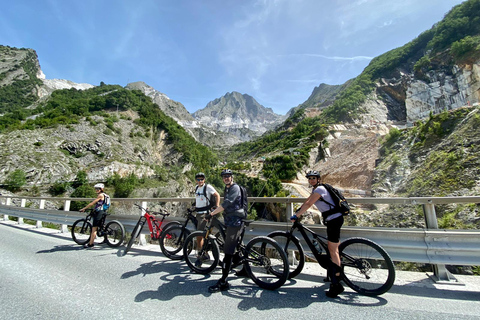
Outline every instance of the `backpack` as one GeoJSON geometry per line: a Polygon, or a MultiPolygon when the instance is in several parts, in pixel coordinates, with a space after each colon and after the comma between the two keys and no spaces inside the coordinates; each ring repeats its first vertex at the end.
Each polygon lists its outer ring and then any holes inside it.
{"type": "Polygon", "coordinates": [[[109,208],[111,204],[111,201],[110,196],[105,193],[103,193],[104,197],[104,204],[103,202],[102,210],[107,211],[109,208]]]}
{"type": "MultiPolygon", "coordinates": [[[[210,211],[211,208],[215,206],[216,200],[215,195],[213,194],[210,195],[210,198],[208,198],[206,192],[208,185],[209,184],[205,184],[203,190],[203,194],[202,194],[207,200],[207,206],[199,208],[196,208],[196,211],[200,212],[205,211],[210,211]]],[[[195,190],[195,194],[198,189],[198,186],[196,186],[195,190]]]]}
{"type": "MultiPolygon", "coordinates": [[[[239,186],[240,190],[240,198],[238,202],[236,200],[235,202],[235,206],[236,208],[238,203],[238,209],[243,208],[245,218],[247,217],[248,213],[248,195],[247,190],[246,188],[242,186],[237,184],[239,186]]],[[[226,193],[227,188],[225,187],[224,193],[226,193]]]]}
{"type": "Polygon", "coordinates": [[[331,209],[324,213],[328,216],[329,211],[332,211],[331,213],[335,213],[333,211],[340,212],[344,216],[348,215],[350,212],[350,206],[343,195],[339,190],[328,184],[324,183],[325,184],[322,184],[329,193],[334,203],[334,204],[331,203],[322,198],[320,198],[320,200],[328,204],[331,208],[331,209]]]}
{"type": "Polygon", "coordinates": [[[243,207],[244,211],[245,218],[247,217],[248,213],[248,195],[247,191],[245,187],[239,185],[241,193],[241,207],[243,207]]]}

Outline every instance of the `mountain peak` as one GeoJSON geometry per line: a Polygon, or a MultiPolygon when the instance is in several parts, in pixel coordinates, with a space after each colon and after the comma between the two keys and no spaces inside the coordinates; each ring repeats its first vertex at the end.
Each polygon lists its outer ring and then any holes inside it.
{"type": "Polygon", "coordinates": [[[223,96],[208,103],[206,107],[193,113],[194,118],[205,125],[214,126],[216,130],[227,132],[232,132],[232,130],[251,130],[253,135],[260,135],[268,130],[273,128],[284,120],[282,116],[274,113],[271,108],[267,108],[258,103],[252,96],[234,91],[228,92],[223,96]]]}

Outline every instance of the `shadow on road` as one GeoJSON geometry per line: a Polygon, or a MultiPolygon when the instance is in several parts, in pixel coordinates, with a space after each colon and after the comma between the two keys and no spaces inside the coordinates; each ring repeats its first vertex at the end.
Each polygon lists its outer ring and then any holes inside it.
{"type": "Polygon", "coordinates": [[[76,244],[73,244],[69,245],[62,245],[54,246],[54,247],[50,249],[42,250],[36,252],[37,254],[42,253],[51,253],[60,252],[71,251],[84,250],[84,248],[83,247],[76,244]]]}
{"type": "MultiPolygon", "coordinates": [[[[210,280],[210,275],[202,275],[191,273],[189,269],[184,267],[182,272],[178,269],[169,274],[159,277],[164,283],[155,290],[149,290],[141,292],[135,297],[135,302],[142,302],[148,300],[152,300],[167,301],[179,296],[193,296],[200,295],[207,297],[214,295],[220,295],[239,300],[238,309],[244,311],[252,309],[265,310],[287,308],[304,308],[313,303],[329,301],[335,303],[369,307],[381,306],[387,304],[387,299],[380,297],[367,297],[361,296],[355,293],[345,293],[336,299],[330,299],[325,296],[325,292],[328,288],[328,284],[317,287],[309,288],[293,287],[296,281],[287,282],[286,286],[274,291],[265,290],[260,288],[249,278],[243,278],[241,286],[234,284],[239,282],[232,279],[232,286],[230,290],[224,292],[212,294],[208,292],[208,287],[216,283],[219,275],[216,276],[214,280],[210,280]]],[[[163,263],[149,263],[144,265],[135,272],[126,274],[122,277],[133,276],[146,272],[151,273],[153,268],[157,272],[168,272],[163,263]]],[[[175,267],[176,268],[181,267],[181,263],[175,267]]]]}

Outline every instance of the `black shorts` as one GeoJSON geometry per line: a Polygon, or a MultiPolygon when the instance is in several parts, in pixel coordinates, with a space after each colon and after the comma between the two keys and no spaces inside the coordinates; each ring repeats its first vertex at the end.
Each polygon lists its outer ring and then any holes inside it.
{"type": "Polygon", "coordinates": [[[95,211],[93,214],[93,227],[100,227],[101,225],[101,223],[100,223],[105,214],[107,213],[103,210],[98,210],[100,211],[95,211]]]}
{"type": "Polygon", "coordinates": [[[226,237],[224,247],[224,253],[227,254],[233,255],[237,246],[240,237],[243,230],[244,225],[243,221],[240,226],[236,227],[238,226],[233,227],[229,226],[226,227],[226,237]]]}
{"type": "Polygon", "coordinates": [[[344,218],[343,216],[339,216],[339,217],[333,219],[329,221],[325,222],[327,230],[327,240],[333,243],[338,243],[340,240],[340,231],[342,226],[344,222],[344,218]]]}

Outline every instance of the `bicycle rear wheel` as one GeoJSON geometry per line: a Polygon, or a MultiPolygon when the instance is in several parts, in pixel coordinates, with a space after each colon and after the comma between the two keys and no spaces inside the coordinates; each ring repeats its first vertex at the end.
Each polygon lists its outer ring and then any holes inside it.
{"type": "Polygon", "coordinates": [[[289,275],[288,279],[291,279],[295,277],[300,274],[303,269],[305,263],[305,259],[304,250],[298,239],[298,238],[287,232],[280,231],[276,231],[267,235],[267,237],[274,239],[284,250],[287,256],[289,267],[289,275]]]}
{"type": "Polygon", "coordinates": [[[270,238],[262,236],[254,238],[248,242],[245,248],[244,255],[245,261],[244,266],[251,279],[260,287],[269,290],[273,290],[282,286],[288,278],[289,272],[288,258],[282,247],[274,240],[270,238]]]}
{"type": "MultiPolygon", "coordinates": [[[[184,243],[190,232],[189,230],[183,227],[183,225],[171,225],[162,231],[159,241],[160,248],[163,254],[167,257],[173,260],[178,260],[182,259],[184,255],[183,252],[184,243]]],[[[191,245],[187,248],[188,254],[190,254],[192,247],[191,245]]]]}
{"type": "Polygon", "coordinates": [[[114,220],[114,221],[109,222],[105,227],[105,239],[107,243],[110,247],[116,247],[120,246],[123,242],[125,235],[125,231],[123,225],[119,222],[114,220]]]}
{"type": "Polygon", "coordinates": [[[343,280],[348,286],[359,293],[371,296],[375,296],[380,295],[388,291],[393,285],[395,278],[395,270],[394,265],[389,255],[381,246],[370,240],[363,238],[350,238],[340,244],[339,249],[343,272],[343,280]]]}
{"type": "Polygon", "coordinates": [[[92,229],[92,224],[88,221],[85,219],[82,219],[75,221],[71,229],[71,234],[73,239],[77,244],[82,245],[83,245],[89,242],[90,236],[92,229]]]}
{"type": "Polygon", "coordinates": [[[185,260],[190,269],[196,273],[203,274],[207,274],[213,271],[218,265],[220,257],[219,248],[214,238],[205,239],[204,238],[207,231],[196,231],[189,234],[186,238],[183,249],[185,260]],[[203,245],[202,247],[199,246],[198,237],[204,239],[203,245]]]}
{"type": "Polygon", "coordinates": [[[139,221],[132,232],[131,237],[125,249],[124,254],[125,254],[129,251],[136,240],[140,234],[142,229],[143,229],[143,224],[139,221]]]}

